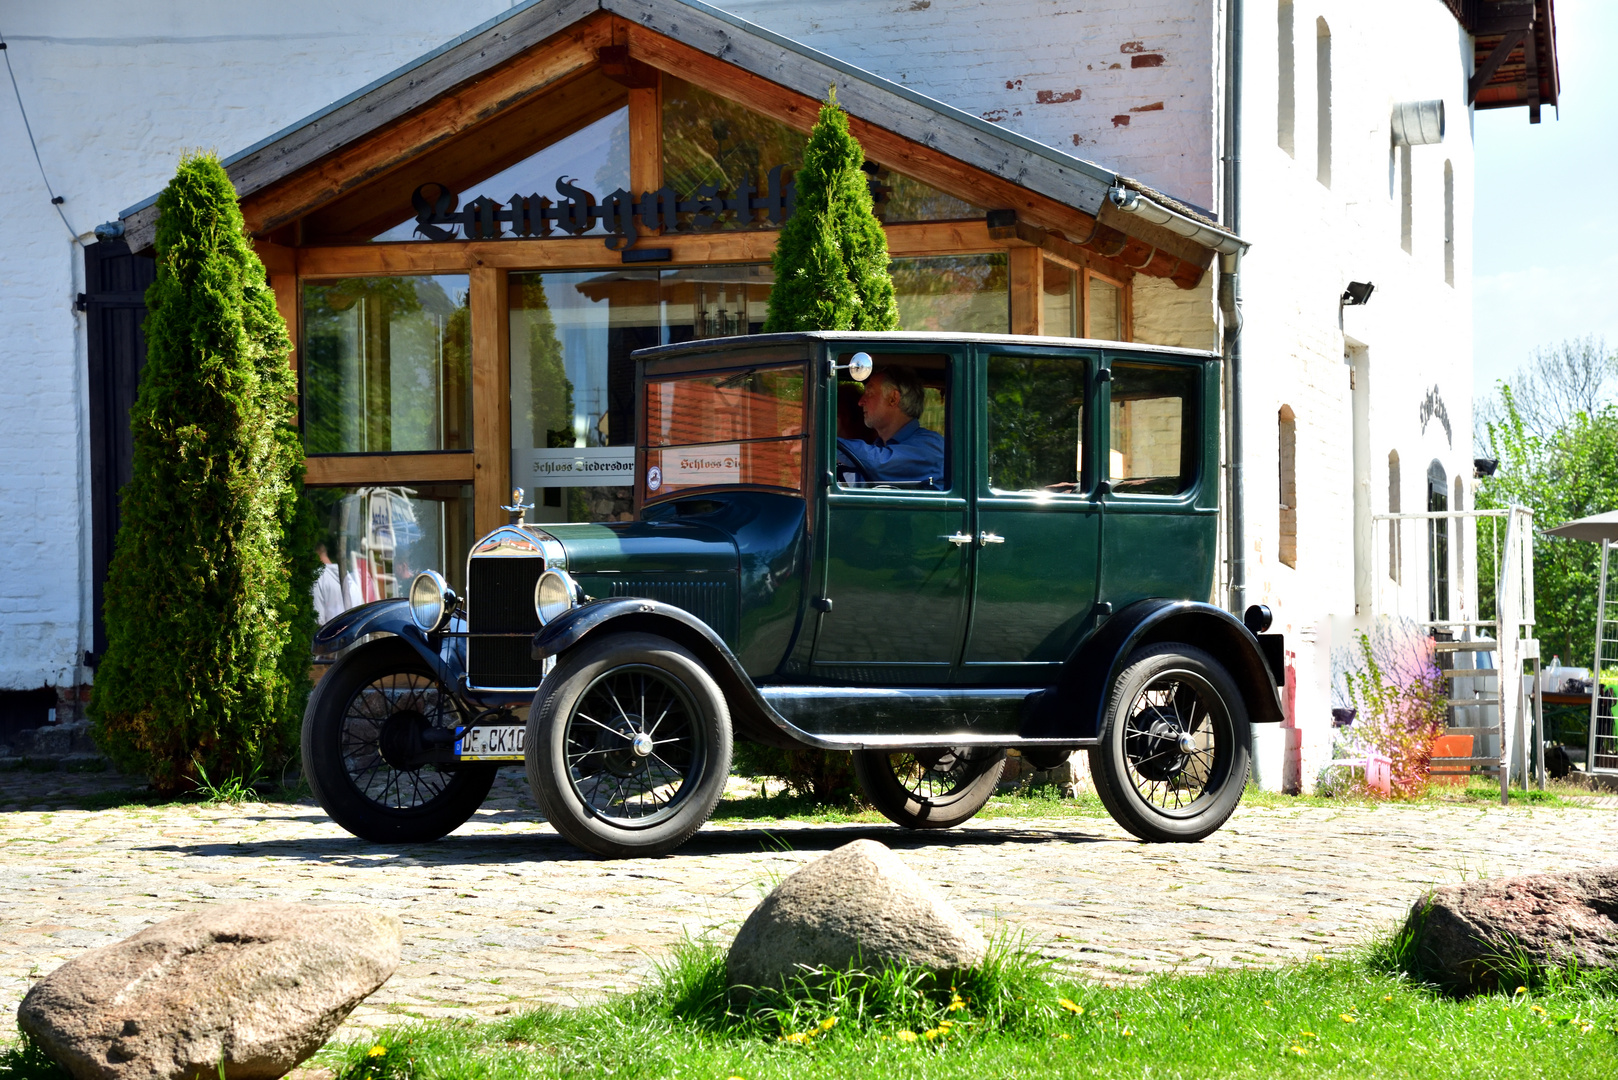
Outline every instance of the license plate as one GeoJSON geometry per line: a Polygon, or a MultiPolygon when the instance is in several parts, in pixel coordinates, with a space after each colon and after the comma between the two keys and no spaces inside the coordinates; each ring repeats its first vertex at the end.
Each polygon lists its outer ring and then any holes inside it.
{"type": "Polygon", "coordinates": [[[485,725],[464,729],[455,745],[455,756],[461,760],[505,760],[520,761],[524,759],[524,741],[527,725],[485,725]]]}

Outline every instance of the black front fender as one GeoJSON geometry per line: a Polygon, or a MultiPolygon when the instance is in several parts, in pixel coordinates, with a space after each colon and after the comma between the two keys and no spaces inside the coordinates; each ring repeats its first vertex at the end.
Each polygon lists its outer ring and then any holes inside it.
{"type": "Polygon", "coordinates": [[[455,686],[459,684],[438,650],[410,617],[408,600],[400,597],[370,602],[348,610],[333,618],[318,630],[313,641],[313,653],[317,656],[329,656],[344,650],[367,635],[386,634],[398,637],[409,644],[430,666],[442,683],[447,686],[455,686]]]}
{"type": "Polygon", "coordinates": [[[621,597],[594,601],[572,609],[542,628],[533,639],[532,655],[536,661],[560,655],[600,632],[641,632],[660,635],[686,648],[702,663],[724,692],[736,732],[755,742],[789,748],[810,741],[772,709],[722,638],[705,622],[680,607],[646,598],[621,597]]]}
{"type": "Polygon", "coordinates": [[[1208,652],[1228,670],[1241,693],[1252,723],[1275,723],[1284,719],[1275,687],[1275,680],[1257,638],[1229,612],[1209,604],[1182,600],[1146,599],[1130,605],[1110,618],[1080,645],[1064,667],[1060,680],[1035,704],[1023,733],[1030,737],[1095,739],[1101,735],[1108,695],[1131,654],[1146,646],[1166,642],[1182,643],[1208,652]]]}

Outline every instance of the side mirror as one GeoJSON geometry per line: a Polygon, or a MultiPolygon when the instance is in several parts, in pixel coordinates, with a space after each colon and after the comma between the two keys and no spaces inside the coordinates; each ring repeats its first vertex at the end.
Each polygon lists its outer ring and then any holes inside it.
{"type": "Polygon", "coordinates": [[[849,375],[854,381],[862,383],[868,379],[874,370],[874,364],[872,358],[868,353],[862,351],[856,353],[851,356],[848,363],[840,365],[833,360],[830,366],[833,379],[838,371],[847,371],[849,375]]]}

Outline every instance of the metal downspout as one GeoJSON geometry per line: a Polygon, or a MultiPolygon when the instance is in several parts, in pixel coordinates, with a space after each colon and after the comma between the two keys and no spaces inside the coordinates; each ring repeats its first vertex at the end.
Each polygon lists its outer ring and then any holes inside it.
{"type": "MultiPolygon", "coordinates": [[[[1240,278],[1240,251],[1232,255],[1220,256],[1219,305],[1224,318],[1224,350],[1228,399],[1226,407],[1228,514],[1228,550],[1230,562],[1229,599],[1230,610],[1240,618],[1246,607],[1244,463],[1242,407],[1242,322],[1240,278]]],[[[1240,206],[1243,40],[1243,0],[1229,0],[1226,31],[1226,80],[1223,169],[1224,209],[1222,225],[1232,233],[1241,234],[1240,206]]]]}

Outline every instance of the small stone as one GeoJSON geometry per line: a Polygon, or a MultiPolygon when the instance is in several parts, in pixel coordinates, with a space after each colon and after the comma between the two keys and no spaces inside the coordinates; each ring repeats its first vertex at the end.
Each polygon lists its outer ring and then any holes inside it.
{"type": "Polygon", "coordinates": [[[385,982],[398,965],[403,928],[397,918],[360,907],[264,902],[211,906],[160,922],[118,943],[91,951],[62,965],[30,988],[18,1011],[19,1026],[78,1080],[133,1080],[137,1078],[263,1080],[282,1076],[319,1049],[353,1008],[385,982]]]}
{"type": "Polygon", "coordinates": [[[1618,969],[1618,866],[1573,873],[1552,873],[1472,882],[1439,888],[1414,904],[1405,927],[1414,934],[1415,958],[1423,976],[1455,993],[1487,992],[1518,976],[1513,965],[1521,958],[1543,967],[1563,967],[1572,959],[1582,969],[1618,969]]]}
{"type": "Polygon", "coordinates": [[[885,966],[907,963],[939,974],[968,968],[982,962],[988,948],[984,938],[935,888],[911,871],[886,846],[871,840],[857,840],[830,853],[791,874],[755,908],[743,924],[727,956],[727,970],[732,986],[761,988],[779,985],[786,979],[822,969],[879,970],[885,966]]]}

